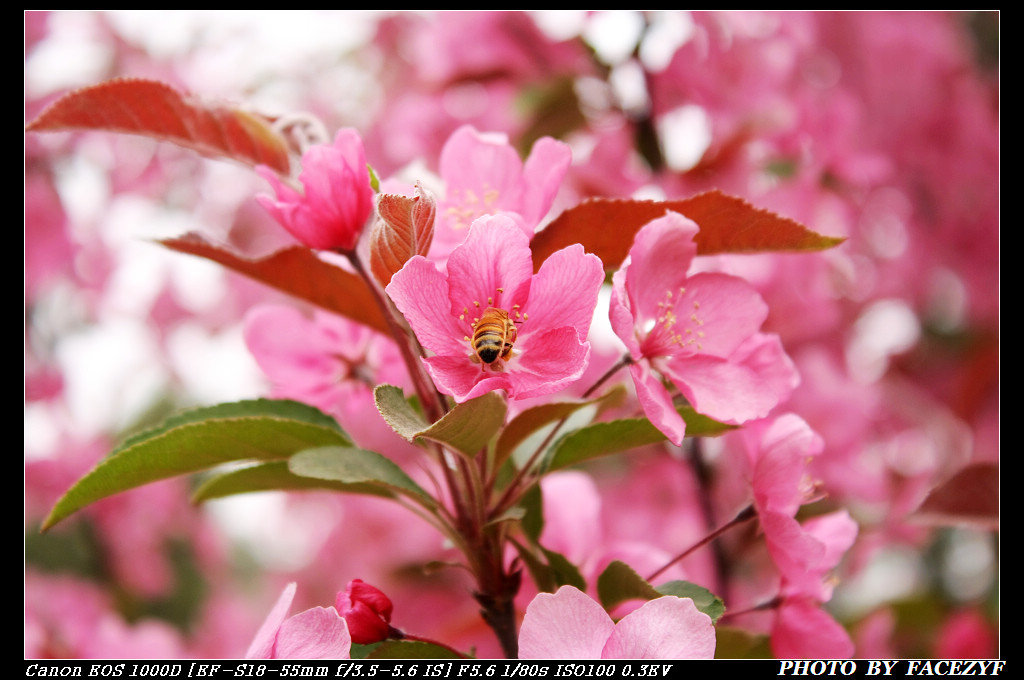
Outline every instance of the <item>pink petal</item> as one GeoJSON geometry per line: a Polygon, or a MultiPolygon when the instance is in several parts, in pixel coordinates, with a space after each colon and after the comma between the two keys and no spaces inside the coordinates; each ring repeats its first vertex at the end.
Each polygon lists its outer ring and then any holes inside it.
{"type": "Polygon", "coordinates": [[[453,396],[460,403],[493,390],[500,389],[508,391],[512,390],[512,382],[508,372],[483,367],[481,363],[475,363],[470,359],[471,352],[467,342],[464,355],[451,355],[430,357],[424,360],[433,381],[441,392],[453,396]]]}
{"type": "Polygon", "coordinates": [[[824,544],[806,532],[793,517],[777,512],[759,510],[759,519],[772,560],[788,585],[795,590],[807,593],[817,593],[820,589],[824,570],[821,565],[826,553],[824,544]]]}
{"type": "Polygon", "coordinates": [[[445,230],[464,230],[480,215],[506,210],[519,211],[521,198],[522,161],[504,133],[480,133],[469,125],[464,125],[452,133],[442,150],[439,161],[439,170],[447,188],[445,197],[440,204],[437,217],[444,222],[445,230]]]}
{"type": "Polygon", "coordinates": [[[549,394],[575,382],[582,376],[588,365],[590,346],[588,342],[582,341],[576,330],[570,327],[563,327],[529,334],[520,344],[521,354],[514,357],[509,364],[516,398],[524,398],[549,394]]]}
{"type": "Polygon", "coordinates": [[[766,303],[749,283],[737,277],[715,273],[701,273],[685,279],[675,276],[676,282],[663,281],[658,288],[646,291],[649,301],[640,320],[659,320],[643,344],[644,354],[648,356],[668,355],[676,353],[710,355],[727,359],[751,336],[757,333],[767,316],[768,310],[766,303]],[[672,319],[671,324],[660,322],[667,309],[671,309],[672,319]],[[672,342],[673,337],[681,337],[682,341],[672,342]]]}
{"type": "Polygon", "coordinates": [[[532,230],[538,225],[548,212],[572,160],[571,148],[566,144],[549,137],[542,137],[535,142],[523,168],[523,177],[524,187],[518,212],[523,215],[524,221],[532,230]]]}
{"type": "Polygon", "coordinates": [[[827,549],[823,564],[829,568],[833,568],[838,565],[841,559],[853,544],[859,531],[859,527],[847,510],[841,510],[822,515],[807,520],[802,524],[805,531],[823,543],[827,549]]]}
{"type": "Polygon", "coordinates": [[[588,474],[578,471],[561,471],[544,476],[540,484],[543,497],[544,524],[541,536],[541,544],[563,555],[574,564],[580,565],[589,557],[596,553],[601,546],[601,498],[595,482],[588,474]]]}
{"type": "Polygon", "coordinates": [[[626,346],[633,360],[639,360],[643,357],[638,335],[637,320],[632,307],[629,294],[625,285],[627,269],[623,268],[614,273],[612,279],[612,292],[609,302],[609,319],[614,332],[626,346]]]}
{"type": "Polygon", "coordinates": [[[336,360],[330,356],[339,348],[325,346],[323,333],[316,324],[295,307],[280,305],[262,305],[252,308],[246,315],[244,321],[244,338],[248,348],[264,373],[277,385],[287,386],[293,393],[322,384],[336,371],[336,360]]]}
{"type": "Polygon", "coordinates": [[[794,363],[786,353],[778,335],[773,334],[755,333],[742,343],[730,357],[732,361],[739,363],[753,370],[760,378],[765,391],[775,396],[777,403],[784,403],[800,383],[800,376],[794,363]]]}
{"type": "Polygon", "coordinates": [[[579,590],[571,586],[563,586],[555,594],[539,593],[528,606],[519,633],[519,659],[602,659],[602,650],[616,626],[601,605],[579,590]]]}
{"type": "Polygon", "coordinates": [[[599,291],[604,279],[603,266],[599,258],[591,254],[585,254],[582,245],[576,244],[560,250],[550,255],[540,268],[531,285],[529,302],[525,309],[530,319],[523,324],[523,334],[528,333],[528,326],[535,324],[548,328],[567,326],[575,328],[581,338],[586,338],[592,321],[599,291]]]}
{"type": "Polygon", "coordinates": [[[428,349],[438,354],[456,354],[464,351],[469,354],[469,345],[464,339],[471,331],[468,321],[464,326],[460,326],[456,316],[451,315],[451,305],[449,299],[448,283],[443,275],[432,262],[421,256],[414,256],[395,274],[386,288],[386,292],[406,319],[421,344],[428,349]]]}
{"type": "Polygon", "coordinates": [[[821,452],[823,448],[821,437],[811,429],[807,423],[794,414],[784,414],[769,421],[757,421],[744,429],[743,436],[749,439],[748,448],[752,453],[752,483],[755,500],[760,510],[772,510],[792,517],[807,500],[813,489],[807,473],[807,459],[821,452]]]}
{"type": "Polygon", "coordinates": [[[698,610],[690,598],[662,597],[646,603],[621,619],[616,626],[604,648],[602,658],[612,659],[713,659],[716,646],[716,633],[710,617],[698,610]]]}
{"type": "Polygon", "coordinates": [[[673,444],[680,446],[685,435],[685,422],[673,405],[671,396],[659,378],[653,374],[647,361],[630,365],[630,372],[633,379],[637,397],[647,417],[655,427],[665,435],[673,444]]]}
{"type": "Polygon", "coordinates": [[[774,655],[781,659],[847,659],[853,655],[854,647],[849,635],[844,628],[814,602],[800,599],[801,600],[788,600],[781,605],[777,611],[771,634],[771,644],[774,655]]]}
{"type": "Polygon", "coordinates": [[[802,417],[792,413],[785,413],[769,420],[756,422],[744,429],[744,433],[756,434],[757,441],[751,441],[751,446],[760,450],[762,456],[769,455],[790,459],[794,458],[804,460],[809,457],[819,455],[824,449],[824,440],[802,417]]]}
{"type": "Polygon", "coordinates": [[[525,306],[529,296],[533,270],[532,255],[527,238],[512,219],[504,215],[483,216],[475,221],[466,240],[451,253],[447,264],[448,280],[450,288],[450,311],[457,316],[465,309],[472,318],[474,310],[493,306],[502,308],[511,313],[515,305],[525,306]]]}
{"type": "Polygon", "coordinates": [[[283,623],[278,634],[275,649],[275,659],[345,659],[350,658],[351,640],[345,620],[339,616],[334,608],[315,607],[294,616],[283,623]]]}
{"type": "Polygon", "coordinates": [[[272,657],[275,642],[278,632],[286,618],[296,592],[297,584],[294,582],[287,584],[273,607],[257,632],[244,658],[251,659],[268,659],[272,657]]]}
{"type": "Polygon", "coordinates": [[[658,363],[661,372],[675,384],[698,412],[727,423],[740,423],[757,418],[765,417],[777,403],[776,396],[765,390],[763,380],[751,369],[717,357],[697,356],[690,357],[680,356],[667,359],[658,363]]]}
{"type": "Polygon", "coordinates": [[[663,300],[666,290],[677,290],[684,280],[697,250],[693,238],[699,230],[698,226],[691,220],[678,213],[668,212],[665,216],[651,221],[637,232],[630,250],[625,285],[629,293],[634,314],[641,318],[656,318],[658,314],[657,304],[663,300]]]}

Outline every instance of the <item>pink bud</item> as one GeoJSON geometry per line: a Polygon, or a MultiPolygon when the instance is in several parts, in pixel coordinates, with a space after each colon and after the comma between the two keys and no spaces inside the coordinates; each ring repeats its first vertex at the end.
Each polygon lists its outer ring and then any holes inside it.
{"type": "Polygon", "coordinates": [[[303,154],[300,178],[304,192],[299,192],[282,182],[273,171],[261,165],[256,171],[272,185],[276,193],[276,199],[265,195],[256,197],[261,205],[300,242],[309,247],[320,250],[353,251],[373,208],[374,192],[371,186],[362,141],[354,129],[341,129],[332,145],[313,145],[303,154]]]}
{"type": "Polygon", "coordinates": [[[339,613],[347,622],[352,641],[358,644],[369,644],[387,639],[391,633],[390,623],[393,607],[392,602],[383,592],[359,579],[355,579],[349,582],[344,592],[339,592],[336,599],[335,607],[339,613]]]}

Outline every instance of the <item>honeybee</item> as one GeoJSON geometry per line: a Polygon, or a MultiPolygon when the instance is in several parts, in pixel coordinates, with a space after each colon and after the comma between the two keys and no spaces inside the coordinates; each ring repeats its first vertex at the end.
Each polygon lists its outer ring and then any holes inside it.
{"type": "Polygon", "coordinates": [[[505,310],[493,307],[487,307],[482,315],[473,325],[474,332],[471,341],[475,357],[486,364],[493,364],[499,357],[504,360],[508,360],[512,352],[513,346],[517,336],[517,330],[514,323],[505,310]]]}

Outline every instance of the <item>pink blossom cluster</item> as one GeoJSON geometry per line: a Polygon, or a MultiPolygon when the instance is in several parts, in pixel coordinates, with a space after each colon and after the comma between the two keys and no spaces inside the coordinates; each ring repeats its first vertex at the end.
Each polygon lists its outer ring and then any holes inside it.
{"type": "MultiPolygon", "coordinates": [[[[420,644],[461,655],[549,658],[958,658],[998,656],[998,501],[949,484],[960,472],[999,461],[999,71],[985,62],[998,12],[626,12],[618,31],[638,22],[628,50],[615,53],[598,39],[605,11],[581,12],[574,30],[555,34],[544,11],[397,12],[373,16],[366,39],[344,59],[337,35],[317,50],[318,21],[340,30],[352,16],[300,14],[308,51],[267,64],[253,34],[251,65],[223,72],[223,45],[197,27],[188,51],[159,50],[127,13],[26,12],[26,120],[69,89],[122,75],[158,78],[189,90],[265,101],[274,95],[333,130],[291,147],[293,174],[208,160],[151,139],[101,133],[25,134],[26,657],[344,658],[376,645],[420,644]],[[64,492],[121,439],[184,406],[259,398],[301,401],[334,418],[357,449],[383,455],[437,503],[428,507],[375,494],[296,491],[273,496],[275,518],[231,516],[229,499],[195,507],[182,480],[162,482],[102,500],[40,536],[39,523],[64,492]],[[704,252],[701,217],[669,209],[629,233],[623,258],[607,262],[579,242],[539,258],[534,246],[560,213],[593,198],[676,201],[714,188],[844,242],[822,252],[704,252]],[[363,323],[308,302],[328,296],[310,270],[287,270],[306,301],[153,243],[168,225],[249,262],[295,249],[350,276],[366,275],[381,193],[436,202],[433,231],[385,281],[366,277],[392,327],[363,323]],[[379,385],[397,387],[417,424],[499,396],[506,430],[479,451],[431,454],[436,432],[399,427],[380,403],[379,385]],[[652,426],[645,443],[578,463],[543,457],[573,444],[574,428],[627,422],[652,426]],[[86,81],[43,77],[47,56],[82,41],[106,55],[86,81]],[[481,615],[480,573],[505,576],[515,631],[502,639],[481,615]],[[652,590],[645,599],[606,603],[597,581],[624,564],[652,590]],[[696,585],[724,604],[721,612],[674,590],[681,583],[696,585]],[[969,553],[969,574],[943,581],[956,556],[969,553]],[[472,543],[450,527],[477,529],[496,544],[472,543]],[[528,438],[509,426],[544,420],[528,438]],[[238,554],[260,575],[240,577],[238,554]]],[[[614,241],[614,234],[594,233],[585,244],[614,241]]]]}

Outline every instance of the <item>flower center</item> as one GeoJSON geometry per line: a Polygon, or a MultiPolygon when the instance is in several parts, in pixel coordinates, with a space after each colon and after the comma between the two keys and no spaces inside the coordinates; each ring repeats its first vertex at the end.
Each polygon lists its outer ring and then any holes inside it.
{"type": "MultiPolygon", "coordinates": [[[[472,352],[471,357],[474,362],[485,364],[500,370],[504,362],[512,358],[514,345],[518,335],[518,324],[526,320],[528,315],[520,313],[519,304],[513,305],[511,312],[503,308],[494,306],[494,297],[488,297],[486,308],[478,301],[473,302],[473,313],[465,306],[459,317],[461,321],[469,321],[471,335],[467,335],[464,339],[469,342],[472,352]]],[[[499,295],[504,291],[500,288],[496,291],[499,295]]]]}
{"type": "Polygon", "coordinates": [[[452,227],[457,230],[468,229],[473,220],[482,215],[495,212],[494,208],[500,195],[498,190],[490,188],[484,185],[482,197],[471,189],[460,190],[455,188],[451,191],[449,200],[451,204],[445,211],[451,220],[452,227]]]}
{"type": "Polygon", "coordinates": [[[685,287],[680,287],[677,291],[669,290],[665,292],[665,299],[657,303],[658,314],[644,343],[650,349],[658,348],[655,354],[674,354],[682,350],[692,353],[697,353],[703,349],[702,342],[705,335],[703,328],[704,322],[700,314],[700,302],[693,298],[692,294],[688,295],[685,287]]]}

